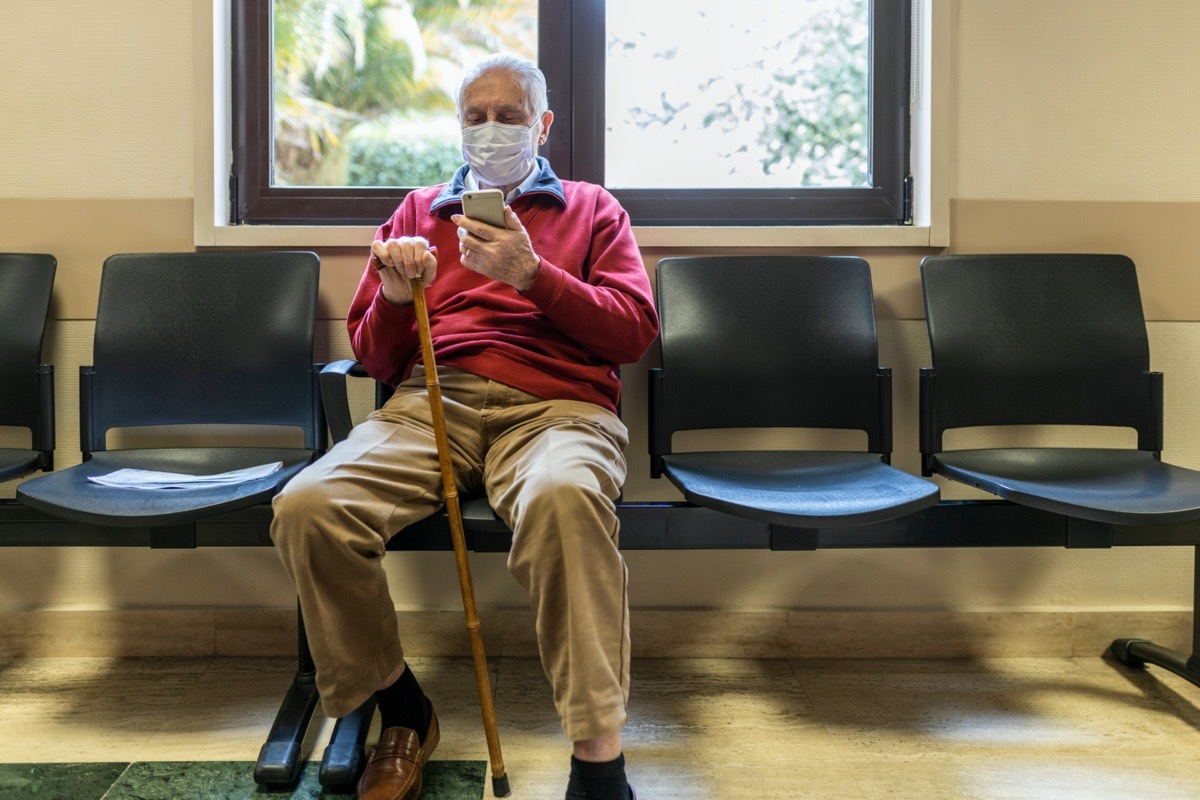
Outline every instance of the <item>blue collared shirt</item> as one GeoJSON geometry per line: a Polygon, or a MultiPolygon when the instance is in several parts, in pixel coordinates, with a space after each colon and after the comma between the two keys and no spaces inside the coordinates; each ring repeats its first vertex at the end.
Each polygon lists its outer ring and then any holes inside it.
{"type": "MultiPolygon", "coordinates": [[[[532,188],[537,182],[541,175],[542,169],[542,164],[535,162],[534,167],[524,181],[510,191],[504,199],[506,204],[509,203],[517,197],[532,188]]],[[[471,191],[479,190],[481,187],[474,173],[468,169],[464,181],[466,190],[471,191]]]]}
{"type": "MultiPolygon", "coordinates": [[[[555,197],[562,205],[566,204],[565,194],[561,183],[544,157],[536,156],[536,167],[526,179],[510,193],[506,200],[507,204],[520,195],[546,194],[555,197]]],[[[469,170],[468,165],[464,164],[458,169],[450,182],[446,184],[430,206],[430,213],[436,213],[450,204],[461,206],[461,196],[464,191],[478,188],[478,183],[469,170]]]]}

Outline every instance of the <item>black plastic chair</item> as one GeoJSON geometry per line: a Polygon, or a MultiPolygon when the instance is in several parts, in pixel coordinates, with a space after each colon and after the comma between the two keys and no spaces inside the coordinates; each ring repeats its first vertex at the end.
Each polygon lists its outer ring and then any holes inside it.
{"type": "MultiPolygon", "coordinates": [[[[95,328],[93,365],[80,367],[82,464],[25,481],[16,492],[21,503],[58,517],[99,526],[151,529],[151,546],[194,547],[196,521],[267,501],[323,449],[325,431],[313,356],[319,261],[315,254],[300,252],[255,253],[115,254],[104,263],[95,328]],[[303,445],[284,447],[182,447],[107,449],[108,432],[120,428],[181,425],[238,426],[283,426],[296,429],[303,445]],[[155,491],[98,486],[88,478],[126,468],[196,474],[211,474],[279,461],[284,466],[268,477],[228,486],[155,491]]],[[[169,428],[161,429],[165,440],[173,435],[169,428]]]]}
{"type": "MultiPolygon", "coordinates": [[[[935,255],[922,261],[921,271],[933,366],[921,370],[921,444],[924,473],[941,475],[983,489],[1009,501],[1068,517],[1067,545],[1154,544],[1169,540],[1163,532],[1171,525],[1181,530],[1179,543],[1200,541],[1200,472],[1161,462],[1163,375],[1149,370],[1149,345],[1134,263],[1121,255],[935,255]],[[1137,431],[1137,448],[1007,447],[944,451],[943,432],[957,427],[1059,425],[1124,427],[1137,431]]],[[[1200,685],[1200,661],[1140,640],[1121,639],[1113,643],[1113,654],[1129,666],[1155,662],[1200,685]]]]}
{"type": "Polygon", "coordinates": [[[666,476],[690,503],[787,529],[823,530],[893,519],[933,505],[939,499],[937,485],[891,466],[891,372],[879,367],[870,268],[864,260],[852,257],[738,257],[667,258],[658,263],[656,291],[661,328],[661,367],[650,370],[649,430],[652,477],[666,476]],[[674,453],[672,435],[689,429],[816,428],[861,430],[868,434],[865,452],[794,450],[674,453]]]}
{"type": "Polygon", "coordinates": [[[37,470],[48,471],[53,469],[53,453],[55,445],[53,375],[53,365],[41,364],[41,352],[56,270],[56,258],[47,254],[0,253],[0,349],[0,425],[29,429],[31,435],[30,448],[0,448],[0,482],[22,477],[37,470]]]}

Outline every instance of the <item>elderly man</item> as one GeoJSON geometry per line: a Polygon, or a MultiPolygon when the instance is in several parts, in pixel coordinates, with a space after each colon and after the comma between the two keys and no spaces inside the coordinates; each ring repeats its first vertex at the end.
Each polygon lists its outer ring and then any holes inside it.
{"type": "Polygon", "coordinates": [[[595,184],[559,180],[536,149],[546,141],[552,122],[544,76],[532,63],[510,56],[493,56],[473,68],[462,83],[458,104],[465,164],[446,185],[411,192],[377,234],[371,250],[381,266],[369,263],[348,314],[353,351],[372,376],[396,387],[394,397],[288,486],[276,500],[272,535],[300,597],[325,712],[338,718],[376,694],[381,717],[381,737],[358,787],[358,797],[412,800],[420,795],[422,768],[440,739],[436,713],[406,664],[382,562],[388,540],[441,506],[440,476],[409,281],[423,281],[459,491],[484,490],[497,513],[515,532],[507,566],[531,599],[542,662],[566,736],[574,745],[566,798],[630,798],[619,735],[627,717],[630,654],[626,567],[619,550],[615,502],[626,473],[627,431],[615,412],[619,393],[618,365],[638,360],[658,333],[649,282],[625,212],[609,193],[595,184]],[[461,215],[461,193],[478,188],[499,188],[506,199],[503,229],[461,215]]]}

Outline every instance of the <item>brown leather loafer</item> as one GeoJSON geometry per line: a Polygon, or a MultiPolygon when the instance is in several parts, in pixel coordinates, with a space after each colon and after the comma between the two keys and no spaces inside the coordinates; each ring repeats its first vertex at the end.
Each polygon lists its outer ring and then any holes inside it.
{"type": "Polygon", "coordinates": [[[378,743],[370,755],[366,768],[357,785],[356,797],[360,800],[417,800],[422,791],[424,766],[440,740],[440,732],[436,715],[431,706],[430,724],[422,746],[415,730],[399,727],[387,728],[381,732],[378,743]]]}

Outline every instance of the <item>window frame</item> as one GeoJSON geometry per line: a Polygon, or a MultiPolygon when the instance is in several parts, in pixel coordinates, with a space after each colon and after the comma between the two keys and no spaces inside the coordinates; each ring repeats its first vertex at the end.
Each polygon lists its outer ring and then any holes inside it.
{"type": "MultiPolygon", "coordinates": [[[[829,252],[830,248],[915,249],[943,248],[951,245],[951,197],[953,190],[954,123],[952,66],[955,0],[913,0],[913,76],[910,161],[913,175],[913,224],[909,226],[846,225],[710,226],[695,225],[652,227],[633,225],[634,237],[651,258],[667,253],[706,250],[767,250],[785,252],[816,248],[829,252]]],[[[196,0],[192,7],[195,36],[193,85],[195,132],[193,159],[194,178],[193,237],[196,247],[254,247],[361,248],[377,228],[381,219],[367,224],[243,225],[231,223],[229,188],[232,160],[231,0],[196,0]]]]}
{"type": "MultiPolygon", "coordinates": [[[[759,189],[611,189],[636,225],[655,226],[897,225],[912,224],[908,161],[909,143],[909,0],[872,1],[868,4],[871,22],[872,187],[759,189]],[[874,35],[879,28],[897,31],[893,36],[874,35]]],[[[231,0],[232,61],[233,165],[230,181],[230,223],[258,225],[367,225],[387,218],[411,187],[272,187],[272,110],[271,0],[231,0]]],[[[604,162],[605,8],[603,0],[539,0],[539,62],[546,76],[557,125],[544,150],[560,177],[603,184],[604,162]]]]}

